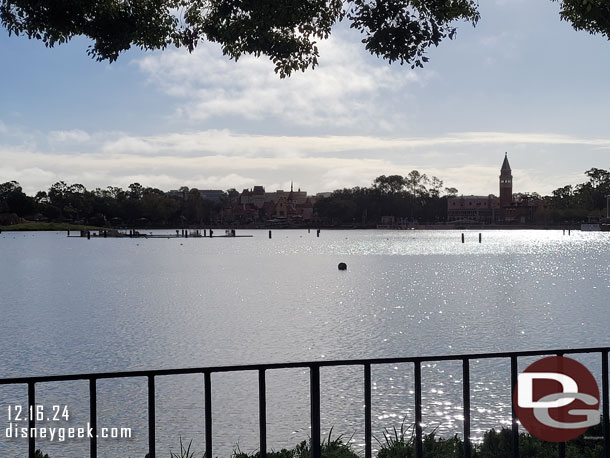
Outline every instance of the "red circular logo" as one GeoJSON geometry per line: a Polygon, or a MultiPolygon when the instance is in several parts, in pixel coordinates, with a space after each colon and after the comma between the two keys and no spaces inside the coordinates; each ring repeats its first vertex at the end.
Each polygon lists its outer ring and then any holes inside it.
{"type": "Polygon", "coordinates": [[[599,405],[600,401],[599,388],[594,377],[588,369],[580,363],[570,358],[558,356],[544,358],[533,363],[518,375],[518,382],[513,395],[517,417],[530,434],[542,440],[552,442],[564,442],[578,437],[590,427],[600,423],[599,405]]]}

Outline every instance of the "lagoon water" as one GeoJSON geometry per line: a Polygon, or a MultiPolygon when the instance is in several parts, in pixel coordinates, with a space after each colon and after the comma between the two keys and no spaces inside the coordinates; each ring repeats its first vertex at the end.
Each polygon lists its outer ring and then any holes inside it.
{"type": "MultiPolygon", "coordinates": [[[[466,232],[466,243],[462,244],[459,231],[322,231],[319,238],[305,230],[274,230],[270,241],[266,231],[238,231],[255,237],[232,239],[93,239],[67,238],[65,233],[0,233],[0,377],[352,358],[387,357],[598,346],[610,345],[610,234],[552,231],[483,231],[483,243],[478,244],[478,232],[466,232]],[[338,271],[337,263],[347,262],[348,271],[338,271]]],[[[235,445],[245,452],[258,449],[257,373],[213,375],[214,456],[229,456],[235,445]]],[[[203,385],[202,376],[172,376],[157,379],[157,456],[166,457],[178,449],[180,437],[198,452],[204,450],[203,385]]],[[[146,379],[108,380],[98,382],[98,426],[132,427],[133,439],[99,439],[99,457],[145,458],[147,446],[146,379]]],[[[295,445],[309,436],[309,394],[307,370],[282,370],[267,374],[269,449],[295,445]]],[[[322,369],[322,430],[351,437],[356,450],[361,449],[364,436],[362,370],[358,368],[322,369]]],[[[461,367],[458,362],[423,365],[424,429],[446,435],[461,433],[461,367]]],[[[489,428],[507,425],[510,415],[510,371],[506,362],[482,361],[471,364],[473,436],[489,428]]],[[[383,429],[414,422],[412,364],[373,367],[373,434],[381,439],[383,429]]],[[[88,382],[37,385],[37,402],[49,410],[55,405],[67,405],[71,419],[51,426],[84,426],[88,420],[88,382]]],[[[27,440],[5,438],[8,405],[27,405],[26,386],[0,387],[0,457],[26,456],[27,440]]],[[[69,439],[64,442],[39,441],[38,446],[53,458],[87,456],[88,439],[69,439]]],[[[576,357],[598,375],[599,357],[576,357]]]]}

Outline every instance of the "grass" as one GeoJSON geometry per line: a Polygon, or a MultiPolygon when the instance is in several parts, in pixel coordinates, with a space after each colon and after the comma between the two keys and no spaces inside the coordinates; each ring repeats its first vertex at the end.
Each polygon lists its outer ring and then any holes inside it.
{"type": "MultiPolygon", "coordinates": [[[[332,439],[332,427],[327,437],[322,441],[321,446],[322,458],[360,458],[351,448],[349,441],[344,443],[341,435],[332,439]]],[[[271,451],[267,453],[267,458],[311,458],[312,454],[311,449],[311,440],[303,441],[291,449],[282,449],[279,451],[271,451]]],[[[237,447],[233,453],[232,458],[260,458],[260,452],[255,452],[251,454],[243,452],[237,447]]]]}
{"type": "MultiPolygon", "coordinates": [[[[383,432],[383,441],[377,440],[380,446],[380,449],[377,454],[377,458],[415,458],[414,424],[406,429],[404,419],[399,430],[393,427],[391,431],[386,428],[383,432]]],[[[457,435],[447,439],[443,438],[437,438],[434,430],[430,433],[423,435],[423,449],[425,457],[459,458],[463,456],[463,444],[457,435]]]]}
{"type": "Polygon", "coordinates": [[[69,230],[73,231],[88,230],[101,230],[106,229],[94,226],[77,225],[66,223],[52,223],[32,222],[24,223],[6,226],[0,226],[0,231],[65,231],[69,230]]]}
{"type": "MultiPolygon", "coordinates": [[[[178,453],[173,453],[170,449],[170,458],[195,458],[195,454],[191,450],[192,440],[191,440],[186,448],[184,447],[181,436],[180,439],[180,452],[178,453]]],[[[202,457],[204,456],[203,454],[202,457]]]]}
{"type": "MultiPolygon", "coordinates": [[[[383,441],[378,441],[380,448],[376,458],[415,458],[414,425],[405,429],[404,421],[399,430],[394,427],[392,431],[384,430],[383,441]]],[[[512,429],[502,428],[499,432],[493,429],[486,432],[481,443],[472,446],[472,458],[512,458],[512,429]]],[[[437,438],[434,431],[423,435],[423,450],[425,458],[462,458],[464,442],[456,435],[450,438],[437,438]]],[[[589,429],[583,436],[566,443],[566,458],[603,458],[603,442],[586,439],[584,437],[603,437],[601,423],[589,429]]],[[[540,440],[526,433],[521,433],[519,437],[519,450],[521,458],[557,458],[557,444],[540,440]]]]}
{"type": "MultiPolygon", "coordinates": [[[[415,458],[414,424],[406,428],[404,420],[399,429],[384,429],[382,440],[376,439],[380,447],[375,458],[415,458]]],[[[486,432],[481,443],[474,445],[472,451],[472,458],[512,458],[512,429],[503,428],[498,431],[493,429],[486,432]]],[[[463,458],[463,441],[456,435],[450,438],[436,437],[436,431],[423,435],[423,450],[425,458],[463,458]]],[[[591,428],[582,436],[566,443],[566,458],[603,458],[603,441],[589,440],[584,437],[603,437],[601,424],[591,428]]],[[[557,458],[557,444],[540,440],[526,433],[521,433],[519,439],[520,458],[557,458]]],[[[321,444],[322,458],[361,458],[350,446],[351,439],[344,443],[342,436],[332,438],[332,429],[321,444]]],[[[267,458],[311,458],[311,441],[303,441],[293,448],[267,452],[267,458]]],[[[186,447],[180,437],[180,451],[175,453],[170,451],[170,458],[206,458],[205,453],[197,455],[191,450],[192,440],[186,447]]],[[[260,452],[245,453],[236,446],[230,458],[260,458],[260,452]]],[[[35,458],[50,458],[37,449],[35,458]]]]}

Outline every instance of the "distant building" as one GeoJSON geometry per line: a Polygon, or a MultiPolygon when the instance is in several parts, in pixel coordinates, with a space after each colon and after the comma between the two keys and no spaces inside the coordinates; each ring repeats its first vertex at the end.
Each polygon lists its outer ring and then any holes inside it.
{"type": "Polygon", "coordinates": [[[301,191],[300,188],[296,191],[293,190],[293,185],[291,182],[291,188],[290,193],[282,190],[278,190],[272,193],[265,193],[265,199],[274,203],[277,203],[281,198],[288,199],[290,198],[295,204],[303,204],[308,199],[306,191],[301,191]]]}
{"type": "Polygon", "coordinates": [[[496,221],[502,223],[525,224],[531,224],[535,222],[535,215],[537,210],[543,203],[543,201],[526,198],[515,200],[513,193],[513,178],[511,169],[506,152],[505,157],[501,169],[499,178],[500,200],[500,211],[496,221]]]}
{"type": "Polygon", "coordinates": [[[264,204],[267,200],[265,190],[263,186],[254,186],[252,190],[244,189],[240,195],[239,199],[239,203],[243,205],[251,205],[259,209],[263,208],[264,204]]]}
{"type": "Polygon", "coordinates": [[[492,195],[486,196],[465,196],[449,198],[448,203],[447,222],[476,223],[506,223],[529,224],[535,222],[535,214],[542,202],[537,200],[525,199],[515,200],[513,194],[513,180],[512,171],[508,159],[506,152],[501,166],[499,178],[499,198],[492,195]]]}
{"type": "Polygon", "coordinates": [[[274,192],[266,192],[264,186],[255,186],[250,189],[244,189],[239,196],[238,201],[234,203],[227,203],[223,216],[228,220],[238,221],[244,223],[251,223],[274,219],[281,219],[294,222],[313,220],[313,210],[314,204],[318,197],[307,196],[307,192],[299,190],[295,191],[292,183],[289,192],[278,190],[274,192]]]}
{"type": "Polygon", "coordinates": [[[472,195],[470,196],[453,197],[448,199],[448,212],[447,221],[452,222],[477,223],[484,223],[489,224],[495,221],[500,208],[500,200],[492,195],[486,196],[476,196],[472,195]]]}
{"type": "Polygon", "coordinates": [[[508,160],[506,152],[505,157],[501,169],[499,179],[500,203],[500,207],[504,208],[508,207],[512,204],[513,200],[513,195],[512,172],[508,160]]]}
{"type": "Polygon", "coordinates": [[[204,199],[210,200],[216,202],[220,202],[222,197],[226,194],[224,191],[220,190],[200,190],[199,192],[204,199]]]}
{"type": "MultiPolygon", "coordinates": [[[[220,202],[223,195],[224,197],[225,192],[221,190],[198,190],[202,198],[216,202],[220,202]]],[[[180,190],[170,190],[165,194],[175,197],[181,198],[186,200],[188,197],[188,192],[184,192],[180,190]]]]}

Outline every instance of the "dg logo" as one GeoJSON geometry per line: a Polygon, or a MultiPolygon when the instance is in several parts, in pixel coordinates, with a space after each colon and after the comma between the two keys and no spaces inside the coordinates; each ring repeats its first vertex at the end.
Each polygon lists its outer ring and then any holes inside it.
{"type": "Polygon", "coordinates": [[[530,434],[542,440],[552,442],[564,442],[578,437],[590,427],[600,423],[600,414],[599,410],[600,398],[598,385],[594,377],[586,367],[571,358],[557,356],[544,358],[533,363],[519,375],[513,396],[518,419],[530,434]]]}

